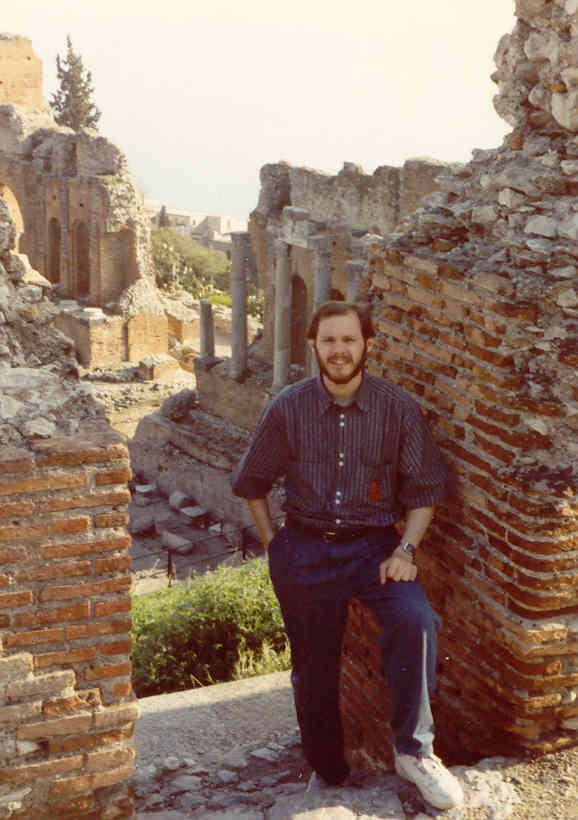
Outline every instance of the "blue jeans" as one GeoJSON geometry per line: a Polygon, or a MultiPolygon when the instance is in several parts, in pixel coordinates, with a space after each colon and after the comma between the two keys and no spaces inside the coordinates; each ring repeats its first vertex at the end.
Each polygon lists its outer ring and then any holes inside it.
{"type": "Polygon", "coordinates": [[[356,597],[375,613],[382,627],[380,643],[384,677],[389,686],[392,703],[391,725],[397,752],[419,756],[431,754],[433,744],[433,720],[429,701],[434,689],[439,617],[432,609],[420,582],[388,582],[383,586],[379,580],[379,565],[397,546],[400,538],[392,527],[373,531],[355,540],[330,543],[297,529],[284,527],[274,536],[269,549],[269,565],[272,582],[280,604],[291,648],[294,697],[304,752],[309,764],[324,780],[333,785],[341,783],[350,771],[344,756],[343,728],[339,708],[339,678],[341,645],[346,623],[349,598],[356,597]]]}

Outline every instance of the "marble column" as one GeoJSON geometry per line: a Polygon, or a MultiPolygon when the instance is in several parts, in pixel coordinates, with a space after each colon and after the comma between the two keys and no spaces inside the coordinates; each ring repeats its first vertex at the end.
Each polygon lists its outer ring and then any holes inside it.
{"type": "Polygon", "coordinates": [[[273,378],[272,388],[275,393],[288,384],[289,380],[289,371],[291,351],[291,283],[289,257],[289,246],[283,240],[277,240],[275,245],[276,255],[275,319],[274,339],[273,378]]]}
{"type": "Polygon", "coordinates": [[[345,269],[347,273],[347,287],[346,300],[349,302],[355,302],[358,300],[360,292],[360,283],[362,275],[366,267],[366,262],[362,259],[356,259],[345,262],[345,269]]]}
{"type": "Polygon", "coordinates": [[[232,276],[231,283],[232,305],[232,348],[230,368],[230,375],[232,379],[238,379],[247,371],[247,338],[248,334],[247,321],[247,288],[246,277],[250,253],[250,236],[248,232],[233,232],[231,236],[232,240],[232,276]]]}
{"type": "Polygon", "coordinates": [[[200,359],[202,364],[208,366],[215,361],[214,319],[212,305],[210,302],[200,301],[200,359]]]}

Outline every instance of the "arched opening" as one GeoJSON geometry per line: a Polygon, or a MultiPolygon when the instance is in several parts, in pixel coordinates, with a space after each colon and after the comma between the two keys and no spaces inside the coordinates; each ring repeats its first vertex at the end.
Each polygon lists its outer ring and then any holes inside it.
{"type": "Polygon", "coordinates": [[[307,296],[307,288],[302,278],[297,275],[293,275],[291,280],[292,292],[291,315],[291,363],[301,365],[305,365],[307,360],[307,352],[306,333],[308,321],[307,310],[308,299],[307,296]]]}
{"type": "Polygon", "coordinates": [[[14,249],[17,253],[20,249],[20,238],[24,231],[24,222],[18,201],[12,190],[8,185],[0,183],[0,195],[7,204],[10,215],[16,226],[16,240],[14,249]]]}
{"type": "Polygon", "coordinates": [[[55,284],[60,283],[60,253],[61,231],[59,220],[54,217],[50,219],[48,226],[48,277],[51,282],[55,284]]]}
{"type": "Polygon", "coordinates": [[[90,266],[89,237],[88,228],[84,222],[78,222],[75,226],[73,234],[74,242],[73,255],[75,270],[75,296],[80,298],[87,297],[90,293],[90,266]]]}

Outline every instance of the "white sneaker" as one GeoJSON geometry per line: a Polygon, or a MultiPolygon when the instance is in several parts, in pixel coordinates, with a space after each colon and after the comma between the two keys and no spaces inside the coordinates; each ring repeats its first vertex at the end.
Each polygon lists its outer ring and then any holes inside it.
{"type": "Polygon", "coordinates": [[[448,809],[462,804],[464,799],[461,785],[455,776],[446,768],[438,757],[433,754],[427,757],[419,758],[411,755],[395,753],[395,770],[399,776],[415,784],[425,800],[433,806],[440,809],[448,809]]]}

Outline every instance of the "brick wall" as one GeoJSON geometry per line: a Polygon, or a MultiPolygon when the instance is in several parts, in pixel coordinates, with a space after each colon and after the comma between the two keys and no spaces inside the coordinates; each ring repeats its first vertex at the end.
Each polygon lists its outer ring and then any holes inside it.
{"type": "Polygon", "coordinates": [[[0,39],[0,75],[2,79],[0,86],[0,104],[12,103],[30,110],[44,109],[46,105],[43,96],[43,75],[42,62],[33,52],[31,41],[24,37],[4,35],[0,39]]]}
{"type": "Polygon", "coordinates": [[[2,653],[0,657],[0,818],[52,819],[62,817],[90,819],[132,817],[132,802],[125,784],[134,767],[133,723],[139,714],[130,679],[130,578],[129,537],[126,533],[129,468],[128,452],[120,437],[110,431],[33,443],[30,449],[4,450],[0,455],[0,554],[2,558],[0,617],[2,653]]]}
{"type": "MultiPolygon", "coordinates": [[[[572,480],[572,444],[576,439],[576,419],[571,401],[562,401],[550,387],[562,384],[569,397],[578,398],[575,348],[566,336],[562,342],[544,341],[542,328],[564,328],[570,320],[560,305],[557,286],[543,287],[538,299],[519,298],[514,279],[507,274],[472,273],[426,258],[374,246],[366,289],[372,288],[379,311],[377,344],[369,360],[368,370],[392,380],[416,396],[456,476],[459,495],[448,505],[439,509],[419,558],[419,570],[434,606],[445,622],[440,634],[440,671],[436,710],[439,746],[455,759],[524,751],[544,752],[578,743],[578,506],[572,480]],[[535,366],[537,356],[548,357],[545,380],[535,366]]],[[[374,690],[372,677],[357,673],[353,686],[351,669],[367,667],[367,657],[378,654],[373,628],[359,628],[360,611],[353,613],[344,664],[344,701],[351,749],[371,757],[379,744],[379,726],[371,722],[364,738],[355,737],[354,717],[369,703],[381,717],[389,707],[374,690]]]]}

